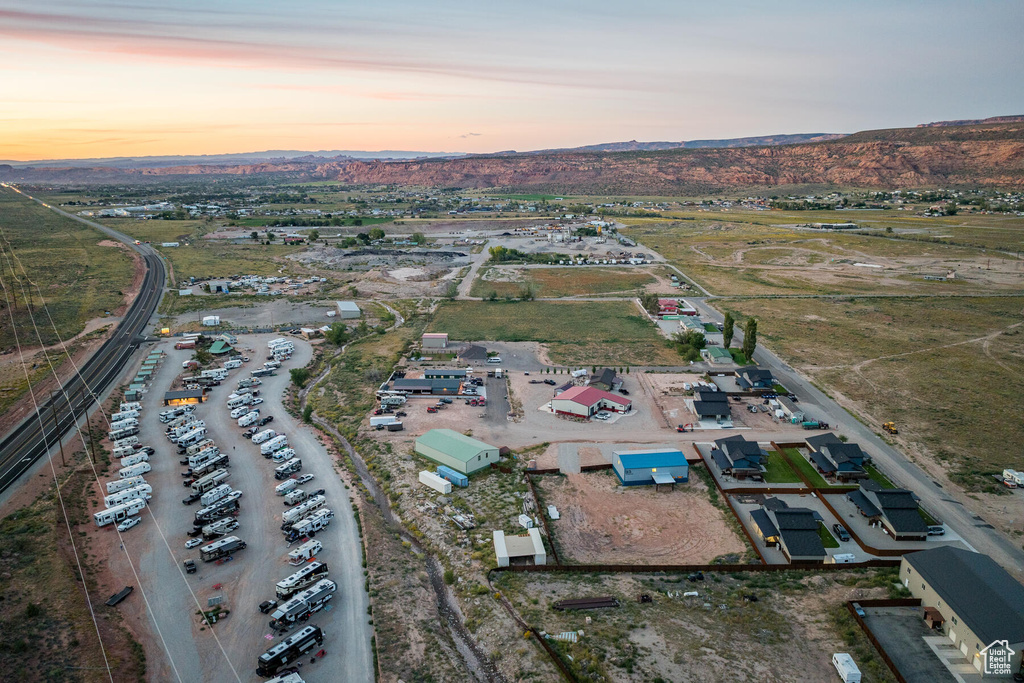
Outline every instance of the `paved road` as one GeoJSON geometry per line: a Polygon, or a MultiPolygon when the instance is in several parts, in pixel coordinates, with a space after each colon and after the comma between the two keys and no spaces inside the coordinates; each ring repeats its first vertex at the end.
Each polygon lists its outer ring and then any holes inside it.
{"type": "Polygon", "coordinates": [[[476,297],[470,297],[469,293],[475,279],[480,268],[489,258],[489,254],[487,250],[487,243],[486,241],[480,253],[470,255],[471,261],[470,269],[468,273],[463,279],[458,288],[458,293],[456,298],[461,300],[468,299],[480,300],[476,297]]]}
{"type": "MultiPolygon", "coordinates": [[[[754,361],[771,370],[776,378],[799,397],[801,404],[811,416],[820,416],[832,425],[834,430],[848,436],[872,456],[880,468],[897,484],[913,491],[920,497],[923,506],[949,526],[978,551],[988,555],[1011,571],[1020,572],[1024,565],[1024,551],[996,530],[985,526],[986,522],[972,513],[953,495],[934,481],[928,474],[911,462],[901,453],[887,443],[871,429],[854,418],[841,406],[814,386],[811,382],[769,350],[759,346],[754,355],[754,361]]],[[[701,298],[688,298],[706,320],[722,323],[724,316],[701,298]]],[[[737,328],[735,338],[735,345],[742,344],[743,332],[737,328]]]]}
{"type": "MultiPolygon", "coordinates": [[[[274,583],[296,570],[285,562],[289,548],[279,527],[284,500],[274,494],[273,462],[260,456],[258,447],[244,437],[224,404],[237,380],[262,361],[269,336],[240,336],[240,345],[253,348],[252,361],[230,375],[228,380],[213,390],[207,403],[196,409],[219,447],[231,457],[229,484],[243,492],[237,535],[249,545],[224,565],[199,563],[199,573],[185,576],[178,567],[184,558],[198,559],[198,549],[185,550],[184,542],[199,502],[187,507],[180,502],[187,492],[183,485],[176,450],[161,434],[164,428],[158,421],[160,398],[191,353],[170,349],[146,399],[143,426],[147,439],[159,450],[148,477],[155,490],[150,510],[153,519],[144,519],[144,526],[155,520],[167,541],[150,535],[139,546],[142,582],[151,599],[152,617],[165,638],[169,654],[183,681],[257,681],[255,659],[278,639],[267,639],[269,616],[258,613],[258,603],[274,597],[274,583]],[[231,616],[214,627],[219,643],[208,632],[196,629],[194,614],[197,608],[189,586],[204,609],[209,597],[222,596],[231,616]]],[[[303,461],[303,473],[314,473],[315,479],[304,486],[308,490],[323,488],[330,508],[337,514],[328,528],[317,535],[325,547],[318,559],[329,564],[331,577],[339,586],[330,610],[319,613],[308,622],[322,627],[327,634],[325,659],[303,666],[303,678],[310,683],[344,680],[373,681],[374,674],[367,597],[364,587],[361,544],[348,493],[335,472],[333,462],[311,428],[302,425],[284,411],[281,396],[289,381],[288,368],[305,366],[312,354],[311,346],[296,339],[296,353],[275,377],[263,378],[261,413],[276,418],[268,427],[285,434],[303,461]]],[[[169,680],[174,676],[167,667],[155,669],[158,680],[169,680]]]]}
{"type": "MultiPolygon", "coordinates": [[[[162,295],[165,279],[165,270],[161,256],[147,245],[135,245],[133,239],[106,227],[66,213],[36,200],[39,203],[63,215],[79,221],[129,245],[143,256],[147,269],[139,294],[109,339],[79,368],[80,372],[67,380],[63,386],[63,392],[40,402],[41,420],[33,413],[13,429],[0,444],[0,492],[19,481],[23,474],[70,430],[77,427],[81,416],[120,374],[142,342],[145,331],[162,295]]],[[[45,326],[48,321],[37,320],[38,325],[45,326]]]]}

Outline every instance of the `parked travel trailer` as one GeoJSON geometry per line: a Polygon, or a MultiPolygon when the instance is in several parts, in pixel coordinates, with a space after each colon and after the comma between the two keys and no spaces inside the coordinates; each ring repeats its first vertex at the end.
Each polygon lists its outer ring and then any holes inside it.
{"type": "Polygon", "coordinates": [[[198,443],[188,447],[186,450],[186,454],[190,456],[201,452],[207,448],[214,446],[215,443],[213,439],[204,439],[198,443]]]}
{"type": "Polygon", "coordinates": [[[200,527],[205,526],[211,522],[231,514],[240,508],[240,505],[237,498],[229,496],[209,506],[196,511],[193,526],[200,527]]]}
{"type": "Polygon", "coordinates": [[[321,541],[317,540],[310,540],[289,552],[288,556],[290,565],[294,566],[298,566],[315,557],[323,548],[321,541]]]}
{"type": "Polygon", "coordinates": [[[205,562],[210,562],[230,555],[233,553],[246,548],[247,544],[236,536],[227,536],[200,548],[200,557],[205,562]]]}
{"type": "Polygon", "coordinates": [[[138,419],[133,417],[131,418],[124,418],[110,423],[109,428],[112,432],[134,427],[138,427],[139,423],[138,419]]]}
{"type": "Polygon", "coordinates": [[[200,532],[205,540],[209,540],[223,536],[239,528],[239,523],[234,517],[226,517],[217,520],[201,528],[200,532]]]}
{"type": "Polygon", "coordinates": [[[120,463],[122,467],[129,467],[136,464],[149,461],[149,457],[147,453],[140,451],[130,455],[120,458],[120,463]]]}
{"type": "Polygon", "coordinates": [[[189,472],[193,478],[199,478],[217,469],[228,466],[230,461],[229,457],[226,453],[222,453],[205,463],[190,469],[189,472]]]}
{"type": "Polygon", "coordinates": [[[230,473],[224,469],[219,469],[204,475],[190,484],[191,490],[195,493],[203,493],[223,483],[226,479],[230,477],[230,473]]]}
{"type": "Polygon", "coordinates": [[[151,471],[152,468],[148,462],[142,462],[131,466],[120,469],[118,475],[120,479],[125,479],[146,474],[151,471]]]}
{"type": "Polygon", "coordinates": [[[288,442],[287,436],[283,434],[279,434],[261,445],[260,449],[262,455],[268,455],[287,446],[288,442]]]}
{"type": "Polygon", "coordinates": [[[326,528],[334,517],[333,511],[328,508],[320,508],[311,515],[295,523],[287,533],[286,537],[288,541],[292,541],[302,537],[315,535],[317,532],[326,528]]]}
{"type": "Polygon", "coordinates": [[[132,446],[122,446],[113,449],[112,452],[113,456],[118,458],[128,456],[136,452],[136,448],[132,446]]]}
{"type": "Polygon", "coordinates": [[[329,570],[327,564],[320,562],[312,562],[277,583],[275,593],[278,600],[287,600],[300,591],[315,583],[328,575],[329,570]]]}
{"type": "Polygon", "coordinates": [[[272,614],[270,624],[271,628],[278,630],[305,619],[322,608],[332,597],[337,588],[337,584],[329,579],[321,579],[311,587],[306,589],[286,602],[278,606],[272,614]]]}
{"type": "Polygon", "coordinates": [[[117,440],[112,443],[112,447],[115,448],[134,447],[139,445],[141,440],[136,436],[131,436],[117,440]]]}
{"type": "Polygon", "coordinates": [[[282,496],[287,494],[290,491],[294,489],[298,486],[297,482],[293,479],[287,479],[275,487],[275,491],[278,496],[282,496]]]}
{"type": "Polygon", "coordinates": [[[326,498],[322,495],[317,495],[296,506],[284,511],[282,518],[282,531],[287,532],[289,527],[314,511],[324,506],[326,502],[326,498]]]}
{"type": "Polygon", "coordinates": [[[296,456],[296,451],[292,448],[283,448],[274,452],[269,456],[272,461],[276,463],[282,463],[296,456]]]}
{"type": "Polygon", "coordinates": [[[125,503],[97,512],[93,514],[94,520],[98,527],[102,527],[114,523],[118,523],[141,512],[146,506],[146,501],[141,498],[134,498],[125,503]]]}
{"type": "Polygon", "coordinates": [[[272,429],[266,429],[252,436],[251,441],[255,444],[261,444],[273,438],[277,435],[276,431],[272,429]]]}
{"type": "Polygon", "coordinates": [[[146,483],[142,483],[135,486],[113,493],[104,497],[104,504],[108,509],[125,503],[135,498],[142,498],[148,500],[151,498],[152,490],[152,486],[146,483]]]}
{"type": "Polygon", "coordinates": [[[231,486],[224,484],[220,484],[209,490],[201,496],[200,501],[202,506],[207,507],[224,498],[232,492],[231,486]]]}
{"type": "Polygon", "coordinates": [[[112,442],[119,441],[123,439],[137,435],[140,431],[136,425],[131,427],[126,427],[112,430],[108,432],[108,440],[112,442]]]}
{"type": "Polygon", "coordinates": [[[302,471],[302,461],[298,458],[293,458],[275,468],[275,479],[281,480],[296,472],[302,471]]]}
{"type": "Polygon", "coordinates": [[[206,437],[207,431],[205,427],[200,427],[189,432],[181,437],[177,441],[179,447],[185,447],[193,445],[204,439],[206,437]]]}
{"type": "Polygon", "coordinates": [[[106,489],[108,494],[124,490],[142,484],[146,483],[145,479],[141,476],[128,477],[130,478],[113,480],[106,483],[106,489]]]}
{"type": "Polygon", "coordinates": [[[130,411],[141,412],[142,407],[140,402],[121,402],[119,408],[120,412],[130,411]]]}
{"type": "MultiPolygon", "coordinates": [[[[240,418],[249,412],[250,412],[248,406],[241,406],[231,410],[230,415],[231,419],[236,419],[240,418]]],[[[244,426],[243,424],[238,426],[244,426]]]]}
{"type": "Polygon", "coordinates": [[[113,422],[128,419],[137,419],[140,414],[138,410],[122,410],[120,412],[111,414],[109,419],[113,422]]]}

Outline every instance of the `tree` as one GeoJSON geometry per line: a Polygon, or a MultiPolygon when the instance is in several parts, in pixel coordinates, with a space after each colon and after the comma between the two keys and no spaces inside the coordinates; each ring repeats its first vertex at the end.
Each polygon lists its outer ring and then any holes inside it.
{"type": "Polygon", "coordinates": [[[360,218],[355,218],[357,219],[354,219],[352,224],[355,226],[362,226],[364,221],[360,218]]]}
{"type": "Polygon", "coordinates": [[[659,310],[658,295],[653,293],[644,293],[639,296],[642,307],[649,313],[653,315],[657,314],[659,310]]]}
{"type": "Polygon", "coordinates": [[[346,327],[344,323],[337,322],[332,324],[330,328],[324,335],[329,342],[336,346],[341,346],[349,340],[349,336],[346,327]]]}
{"type": "Polygon", "coordinates": [[[445,298],[451,300],[455,298],[458,294],[458,285],[453,281],[449,281],[446,287],[445,294],[445,298]]]}
{"type": "Polygon", "coordinates": [[[303,422],[307,423],[307,424],[311,422],[311,419],[313,410],[312,405],[307,404],[304,408],[302,414],[303,422]]]}
{"type": "Polygon", "coordinates": [[[301,389],[307,382],[310,374],[308,369],[304,368],[292,368],[289,372],[293,383],[301,389]]]}
{"type": "Polygon", "coordinates": [[[757,319],[751,318],[747,321],[744,333],[744,338],[742,348],[743,354],[748,360],[753,361],[753,355],[755,351],[757,342],[757,319]]]}
{"type": "Polygon", "coordinates": [[[724,320],[723,331],[723,345],[726,349],[730,346],[734,335],[734,331],[735,321],[731,313],[732,312],[726,312],[724,320]]]}
{"type": "Polygon", "coordinates": [[[369,235],[370,239],[374,241],[384,239],[386,235],[383,229],[376,227],[370,230],[369,235]]]}
{"type": "Polygon", "coordinates": [[[256,231],[252,231],[250,235],[250,237],[253,241],[257,241],[258,239],[258,232],[256,231]]]}
{"type": "Polygon", "coordinates": [[[364,232],[361,232],[356,235],[357,239],[361,241],[366,244],[370,243],[371,238],[369,234],[364,232]]]}
{"type": "Polygon", "coordinates": [[[316,242],[320,236],[318,230],[312,230],[309,234],[308,239],[310,243],[316,242]]]}
{"type": "Polygon", "coordinates": [[[267,238],[268,242],[272,242],[275,238],[275,234],[272,232],[268,231],[267,234],[267,238]]]}
{"type": "Polygon", "coordinates": [[[422,245],[426,243],[426,239],[422,232],[414,232],[411,237],[411,240],[418,245],[422,245]]]}

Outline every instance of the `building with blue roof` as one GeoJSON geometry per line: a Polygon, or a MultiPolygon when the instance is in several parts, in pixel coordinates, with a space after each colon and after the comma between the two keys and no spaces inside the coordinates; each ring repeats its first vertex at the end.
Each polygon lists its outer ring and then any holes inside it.
{"type": "Polygon", "coordinates": [[[623,486],[675,484],[688,482],[688,464],[682,451],[673,449],[650,449],[652,450],[613,451],[613,470],[623,486]]]}

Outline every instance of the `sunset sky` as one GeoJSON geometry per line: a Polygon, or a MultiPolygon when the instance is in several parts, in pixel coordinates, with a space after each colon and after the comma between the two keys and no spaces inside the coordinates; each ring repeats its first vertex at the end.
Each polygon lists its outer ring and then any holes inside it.
{"type": "Polygon", "coordinates": [[[804,132],[840,132],[911,125],[936,120],[1024,113],[1024,3],[975,1],[739,2],[521,0],[517,2],[288,0],[271,3],[263,0],[0,0],[0,160],[242,152],[275,149],[411,150],[477,152],[571,146],[622,140],[677,140],[804,132]]]}

